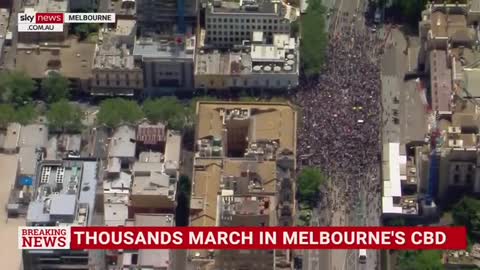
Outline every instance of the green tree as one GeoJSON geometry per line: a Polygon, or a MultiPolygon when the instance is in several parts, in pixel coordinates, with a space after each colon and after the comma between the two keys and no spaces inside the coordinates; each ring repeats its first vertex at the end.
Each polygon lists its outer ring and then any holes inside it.
{"type": "Polygon", "coordinates": [[[4,72],[0,74],[0,95],[3,101],[16,104],[14,105],[23,105],[28,102],[32,100],[32,95],[35,90],[35,85],[34,81],[30,78],[23,72],[14,71],[12,72],[4,72]]]}
{"type": "Polygon", "coordinates": [[[99,28],[100,28],[99,24],[95,24],[91,23],[92,24],[85,23],[81,23],[83,24],[77,24],[73,26],[73,30],[72,28],[74,34],[78,35],[80,41],[81,40],[85,40],[90,34],[98,32],[99,28]]]}
{"type": "Polygon", "coordinates": [[[0,128],[6,128],[11,121],[12,123],[15,119],[15,111],[12,105],[8,104],[0,104],[0,128]]]}
{"type": "Polygon", "coordinates": [[[307,167],[303,169],[298,177],[298,190],[299,202],[307,204],[311,207],[314,207],[318,198],[319,193],[321,185],[325,184],[326,180],[325,176],[319,169],[311,167],[307,167]]]}
{"type": "Polygon", "coordinates": [[[63,99],[50,105],[50,108],[47,113],[48,124],[52,130],[64,132],[77,132],[81,130],[82,126],[82,120],[83,114],[81,109],[77,106],[69,103],[66,99],[63,99]]]}
{"type": "Polygon", "coordinates": [[[23,125],[26,125],[32,123],[32,121],[36,118],[37,114],[37,112],[35,108],[32,104],[28,104],[17,108],[15,115],[15,118],[17,122],[23,125]]]}
{"type": "Polygon", "coordinates": [[[100,108],[97,116],[97,120],[98,124],[103,124],[110,128],[114,128],[119,125],[124,123],[127,124],[135,124],[144,117],[142,110],[138,104],[134,101],[127,100],[120,98],[114,98],[105,100],[100,104],[100,108]]]}
{"type": "Polygon", "coordinates": [[[315,0],[313,1],[309,1],[309,5],[306,14],[301,17],[301,34],[302,40],[300,48],[301,50],[301,56],[305,72],[308,75],[315,75],[319,73],[324,64],[327,45],[328,41],[325,29],[326,25],[325,20],[325,9],[321,4],[321,0],[315,0]]]}
{"type": "Polygon", "coordinates": [[[442,252],[437,250],[424,250],[420,251],[402,251],[399,255],[397,261],[397,265],[396,269],[401,270],[420,270],[418,269],[427,270],[442,270],[444,269],[443,265],[441,261],[442,252]]]}
{"type": "Polygon", "coordinates": [[[467,196],[465,196],[453,207],[452,212],[452,216],[455,224],[461,226],[465,226],[470,239],[477,239],[480,234],[480,200],[475,199],[467,196]]]}
{"type": "Polygon", "coordinates": [[[50,72],[47,77],[43,79],[41,84],[42,86],[42,91],[44,96],[49,103],[57,102],[63,99],[68,99],[70,95],[70,83],[68,79],[64,77],[60,74],[56,72],[50,72]]]}
{"type": "Polygon", "coordinates": [[[160,99],[148,100],[143,104],[143,110],[148,120],[154,123],[161,122],[167,123],[168,127],[175,129],[181,130],[184,128],[186,120],[186,115],[187,111],[184,105],[180,103],[178,99],[174,97],[165,97],[160,99]]]}

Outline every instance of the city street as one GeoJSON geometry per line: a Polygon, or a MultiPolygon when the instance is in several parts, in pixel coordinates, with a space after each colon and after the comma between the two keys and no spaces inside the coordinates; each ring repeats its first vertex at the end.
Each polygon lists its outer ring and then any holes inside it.
{"type": "MultiPolygon", "coordinates": [[[[359,203],[351,204],[340,199],[345,192],[343,185],[337,183],[346,182],[347,186],[349,182],[339,178],[341,176],[335,175],[329,182],[329,186],[324,194],[329,197],[325,201],[332,201],[331,205],[321,204],[318,210],[314,212],[312,226],[380,226],[380,218],[381,190],[373,193],[367,189],[367,185],[361,185],[361,190],[356,194],[348,194],[356,199],[352,200],[359,203]]],[[[354,32],[361,33],[369,33],[365,36],[374,43],[377,37],[382,38],[380,34],[374,33],[366,29],[364,17],[363,16],[366,9],[367,1],[363,0],[350,1],[346,0],[325,0],[323,4],[329,12],[328,21],[329,28],[334,37],[341,35],[344,29],[350,29],[354,32]]],[[[358,264],[358,250],[326,250],[318,251],[314,250],[303,252],[303,269],[308,270],[318,269],[349,270],[378,269],[379,255],[378,251],[367,251],[368,257],[366,265],[358,264]]],[[[364,182],[381,182],[378,175],[380,164],[378,164],[378,169],[366,172],[364,182]]],[[[374,49],[371,53],[371,60],[378,64],[378,55],[374,49]]],[[[352,36],[352,50],[356,42],[352,36]]],[[[342,65],[336,68],[342,68],[342,65]]],[[[363,89],[355,89],[360,91],[363,89]]]]}

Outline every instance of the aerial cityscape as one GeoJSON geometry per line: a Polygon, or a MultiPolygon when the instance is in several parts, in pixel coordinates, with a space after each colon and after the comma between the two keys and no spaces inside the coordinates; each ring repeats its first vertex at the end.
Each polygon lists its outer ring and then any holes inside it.
{"type": "Polygon", "coordinates": [[[0,270],[288,270],[403,270],[480,269],[480,0],[0,0],[0,203],[4,207],[0,212],[0,258],[5,264],[0,270]],[[118,250],[18,249],[19,226],[198,227],[412,227],[465,226],[469,246],[464,250],[284,249],[267,250],[161,249],[118,250]],[[90,13],[115,14],[115,23],[63,23],[59,31],[19,31],[23,13],[90,13]]]}

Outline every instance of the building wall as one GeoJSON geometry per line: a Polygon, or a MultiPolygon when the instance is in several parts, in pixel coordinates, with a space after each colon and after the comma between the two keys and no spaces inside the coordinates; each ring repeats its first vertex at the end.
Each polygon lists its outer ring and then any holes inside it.
{"type": "Polygon", "coordinates": [[[110,92],[114,95],[117,91],[119,94],[123,91],[138,91],[144,88],[142,70],[140,69],[129,70],[123,69],[93,69],[93,77],[91,81],[91,94],[100,93],[110,92]]]}
{"type": "Polygon", "coordinates": [[[171,89],[180,90],[193,90],[193,59],[184,60],[160,59],[144,59],[144,84],[148,95],[152,96],[159,95],[165,92],[171,91],[171,89]]]}
{"type": "Polygon", "coordinates": [[[270,270],[274,268],[274,255],[273,250],[223,250],[219,252],[218,257],[215,262],[217,269],[229,270],[240,269],[270,270]]]}
{"type": "Polygon", "coordinates": [[[444,199],[449,197],[449,189],[453,187],[463,188],[469,186],[472,192],[477,178],[476,174],[475,165],[477,160],[476,151],[448,150],[442,152],[439,171],[438,199],[444,199]],[[468,174],[471,178],[471,182],[467,183],[468,174]]]}
{"type": "Polygon", "coordinates": [[[29,43],[50,42],[61,42],[66,40],[68,36],[68,24],[64,24],[63,32],[18,32],[18,42],[23,43],[29,43]]]}
{"type": "MultiPolygon", "coordinates": [[[[138,23],[142,26],[154,26],[155,24],[169,22],[175,22],[177,15],[177,0],[164,0],[160,1],[156,0],[136,0],[136,11],[137,19],[138,23]]],[[[184,0],[185,6],[185,15],[188,19],[196,16],[198,9],[198,4],[197,0],[184,0]]]]}
{"type": "Polygon", "coordinates": [[[245,75],[236,76],[226,75],[195,75],[195,88],[200,89],[217,89],[240,88],[244,88],[248,89],[253,88],[285,89],[299,85],[298,84],[298,74],[294,73],[272,73],[268,74],[264,73],[253,73],[245,75]]]}
{"type": "Polygon", "coordinates": [[[173,211],[174,211],[175,207],[175,202],[168,198],[168,197],[160,195],[149,195],[133,194],[130,196],[132,207],[132,208],[141,209],[141,208],[148,209],[165,209],[165,210],[169,209],[173,211]]]}
{"type": "Polygon", "coordinates": [[[94,0],[69,0],[70,10],[83,9],[92,9],[96,8],[96,1],[94,0]]]}
{"type": "Polygon", "coordinates": [[[54,250],[51,251],[51,253],[45,253],[45,251],[40,252],[33,250],[23,250],[22,255],[23,266],[23,270],[36,270],[59,269],[67,269],[86,270],[90,269],[89,264],[89,255],[88,251],[54,250]]]}
{"type": "Polygon", "coordinates": [[[243,14],[239,13],[218,14],[207,12],[206,17],[206,37],[205,44],[210,45],[224,47],[232,46],[236,44],[240,44],[244,40],[251,40],[252,32],[255,31],[263,31],[267,38],[272,38],[274,33],[281,33],[290,34],[290,23],[287,19],[281,18],[275,14],[265,14],[247,13],[243,14]]]}

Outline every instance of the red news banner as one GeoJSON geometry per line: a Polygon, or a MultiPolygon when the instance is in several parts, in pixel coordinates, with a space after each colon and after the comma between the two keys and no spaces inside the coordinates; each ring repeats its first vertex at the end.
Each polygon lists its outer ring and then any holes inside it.
{"type": "Polygon", "coordinates": [[[465,227],[19,227],[19,248],[26,249],[52,248],[57,249],[403,249],[407,250],[424,249],[444,249],[461,250],[467,247],[466,231],[465,227]]]}

